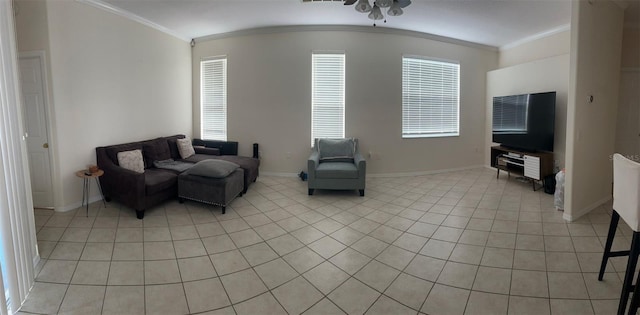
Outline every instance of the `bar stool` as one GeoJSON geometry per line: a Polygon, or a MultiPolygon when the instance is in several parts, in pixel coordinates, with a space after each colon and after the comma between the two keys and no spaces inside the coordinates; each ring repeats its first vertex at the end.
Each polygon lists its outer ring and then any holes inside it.
{"type": "MultiPolygon", "coordinates": [[[[613,211],[600,270],[598,280],[602,281],[607,262],[610,257],[629,256],[617,314],[622,315],[624,313],[629,296],[631,291],[634,291],[633,300],[638,297],[636,293],[640,294],[639,286],[632,285],[635,270],[640,252],[640,164],[630,160],[617,153],[613,157],[613,177],[614,181],[613,190],[613,211]],[[633,231],[632,242],[630,250],[610,252],[616,230],[620,217],[630,226],[633,231]]],[[[629,311],[635,313],[632,300],[632,305],[629,311]]]]}

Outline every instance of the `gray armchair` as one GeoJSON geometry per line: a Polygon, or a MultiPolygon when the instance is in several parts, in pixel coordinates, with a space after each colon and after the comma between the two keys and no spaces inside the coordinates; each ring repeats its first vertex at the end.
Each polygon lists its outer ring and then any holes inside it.
{"type": "Polygon", "coordinates": [[[341,190],[359,190],[360,196],[364,196],[366,173],[366,161],[358,151],[358,143],[357,139],[349,138],[344,139],[315,139],[313,149],[308,161],[308,194],[312,196],[315,189],[341,190]]]}

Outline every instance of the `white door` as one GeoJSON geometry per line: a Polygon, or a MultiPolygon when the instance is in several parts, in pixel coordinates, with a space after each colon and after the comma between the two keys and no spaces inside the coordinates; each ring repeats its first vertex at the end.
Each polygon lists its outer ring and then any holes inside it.
{"type": "Polygon", "coordinates": [[[46,103],[44,70],[44,61],[42,56],[36,55],[29,55],[19,57],[21,86],[24,109],[25,130],[27,135],[27,146],[34,206],[40,208],[53,208],[53,198],[51,172],[49,150],[48,122],[47,118],[46,103]]]}

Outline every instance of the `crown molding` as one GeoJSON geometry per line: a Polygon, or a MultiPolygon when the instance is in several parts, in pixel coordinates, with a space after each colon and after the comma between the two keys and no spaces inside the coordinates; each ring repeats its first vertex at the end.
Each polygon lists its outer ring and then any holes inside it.
{"type": "Polygon", "coordinates": [[[565,24],[550,30],[529,36],[521,39],[499,47],[499,50],[502,51],[510,49],[523,44],[554,35],[560,33],[570,30],[570,24],[565,24]]]}
{"type": "Polygon", "coordinates": [[[177,38],[186,42],[190,42],[192,40],[176,32],[158,24],[141,17],[128,11],[122,9],[100,0],[76,0],[76,2],[87,4],[99,9],[112,13],[131,20],[152,28],[159,31],[167,34],[177,38]]]}
{"type": "Polygon", "coordinates": [[[296,25],[292,26],[279,26],[255,28],[235,31],[224,33],[211,35],[195,38],[196,43],[201,42],[226,38],[242,36],[255,35],[284,33],[291,32],[333,31],[346,31],[398,35],[407,36],[426,39],[473,48],[486,50],[495,52],[499,49],[493,46],[470,42],[432,34],[414,31],[383,27],[360,26],[344,25],[296,25]]]}

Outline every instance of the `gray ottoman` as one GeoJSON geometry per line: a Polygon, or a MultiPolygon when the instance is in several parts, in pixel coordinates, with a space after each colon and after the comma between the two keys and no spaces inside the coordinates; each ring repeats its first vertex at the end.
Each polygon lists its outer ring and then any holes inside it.
{"type": "Polygon", "coordinates": [[[224,178],[217,178],[191,174],[188,170],[178,176],[178,196],[181,203],[186,199],[214,205],[221,206],[223,215],[226,211],[226,206],[234,200],[237,196],[241,196],[244,188],[244,172],[242,168],[238,168],[224,178]]]}

